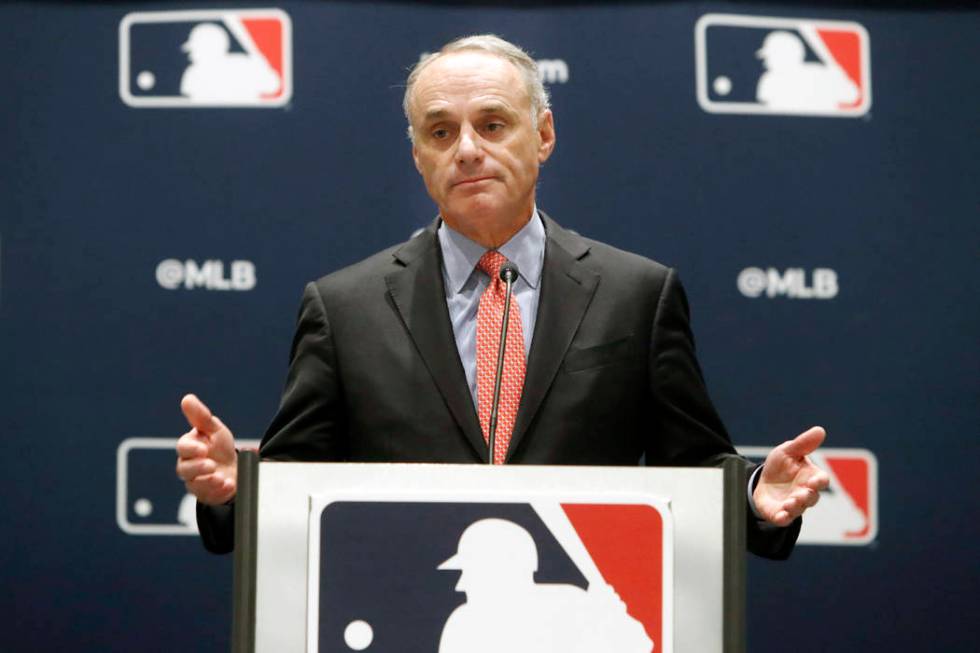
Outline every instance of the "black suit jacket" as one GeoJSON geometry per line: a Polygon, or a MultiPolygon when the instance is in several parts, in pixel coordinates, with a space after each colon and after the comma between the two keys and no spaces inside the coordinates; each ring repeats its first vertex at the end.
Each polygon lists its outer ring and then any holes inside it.
{"type": "MultiPolygon", "coordinates": [[[[574,234],[544,216],[547,237],[539,305],[523,392],[507,458],[510,464],[657,465],[699,466],[717,464],[735,452],[710,400],[696,359],[685,294],[674,271],[650,260],[574,234]]],[[[330,461],[486,463],[488,454],[457,349],[447,308],[436,223],[410,240],[306,286],[280,408],[262,441],[261,456],[277,460],[330,461]]],[[[230,507],[199,509],[199,521],[205,545],[212,551],[231,550],[230,507]]],[[[764,532],[749,518],[749,550],[770,557],[787,556],[800,526],[764,532]]]]}

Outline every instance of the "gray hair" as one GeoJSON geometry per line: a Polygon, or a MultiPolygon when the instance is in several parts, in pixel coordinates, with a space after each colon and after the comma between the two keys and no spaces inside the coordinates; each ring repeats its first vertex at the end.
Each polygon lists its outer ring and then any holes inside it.
{"type": "Polygon", "coordinates": [[[537,128],[539,113],[550,108],[549,96],[542,82],[536,61],[524,50],[518,46],[492,34],[482,34],[458,38],[445,45],[437,52],[423,56],[412,68],[407,79],[406,88],[403,100],[403,110],[408,124],[408,137],[414,139],[411,123],[411,107],[415,83],[423,70],[438,59],[448,54],[465,51],[484,52],[502,58],[515,66],[523,78],[530,103],[530,115],[533,128],[537,128]]]}

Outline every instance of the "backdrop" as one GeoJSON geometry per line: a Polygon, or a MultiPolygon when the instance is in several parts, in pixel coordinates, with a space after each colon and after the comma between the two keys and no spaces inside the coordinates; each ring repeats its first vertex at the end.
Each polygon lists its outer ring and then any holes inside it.
{"type": "Polygon", "coordinates": [[[750,562],[749,638],[751,651],[966,651],[975,647],[977,598],[978,312],[978,11],[937,3],[887,5],[714,2],[455,4],[284,1],[272,3],[7,2],[0,9],[0,371],[0,436],[8,465],[1,481],[9,509],[2,536],[3,651],[213,651],[227,649],[230,629],[230,558],[207,555],[194,536],[182,487],[173,476],[173,440],[186,429],[177,402],[189,390],[207,400],[240,437],[260,437],[277,403],[302,285],[406,238],[436,213],[412,165],[400,106],[406,69],[425,52],[462,33],[495,32],[522,44],[538,58],[554,104],[559,146],[540,176],[539,204],[567,228],[678,267],[689,291],[699,352],[712,393],[736,443],[755,455],[818,422],[830,431],[824,462],[835,484],[789,563],[750,562]]]}

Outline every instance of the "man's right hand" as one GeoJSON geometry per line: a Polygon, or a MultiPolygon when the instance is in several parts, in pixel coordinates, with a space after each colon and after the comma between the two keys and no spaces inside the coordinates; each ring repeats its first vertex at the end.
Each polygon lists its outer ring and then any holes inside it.
{"type": "Polygon", "coordinates": [[[176,448],[178,456],[176,468],[177,476],[183,480],[188,491],[204,504],[219,505],[226,503],[235,497],[237,489],[237,456],[233,434],[218,418],[214,416],[205,404],[193,394],[187,394],[181,401],[181,408],[192,429],[179,438],[176,448]]]}

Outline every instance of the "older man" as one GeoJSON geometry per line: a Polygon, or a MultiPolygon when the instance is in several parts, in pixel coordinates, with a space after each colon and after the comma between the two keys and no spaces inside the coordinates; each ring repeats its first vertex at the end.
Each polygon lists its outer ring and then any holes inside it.
{"type": "MultiPolygon", "coordinates": [[[[535,206],[535,187],[540,168],[556,147],[554,120],[534,61],[521,49],[492,35],[458,39],[420,62],[409,76],[404,103],[415,164],[438,208],[440,218],[415,238],[306,286],[281,406],[262,442],[262,456],[282,460],[482,463],[543,464],[637,465],[706,465],[735,454],[728,436],[709,399],[694,352],[685,295],[675,272],[658,263],[567,232],[535,206]],[[494,453],[487,451],[499,323],[506,309],[511,316],[494,453]],[[516,263],[520,274],[507,307],[498,273],[504,260],[516,263]]],[[[784,558],[793,547],[801,513],[815,502],[828,477],[805,458],[823,441],[824,431],[817,426],[775,448],[753,480],[748,548],[761,555],[784,558]]],[[[232,549],[230,502],[237,491],[233,434],[194,395],[187,395],[181,405],[192,429],[178,441],[177,473],[199,500],[199,521],[206,547],[217,552],[232,549]]]]}

